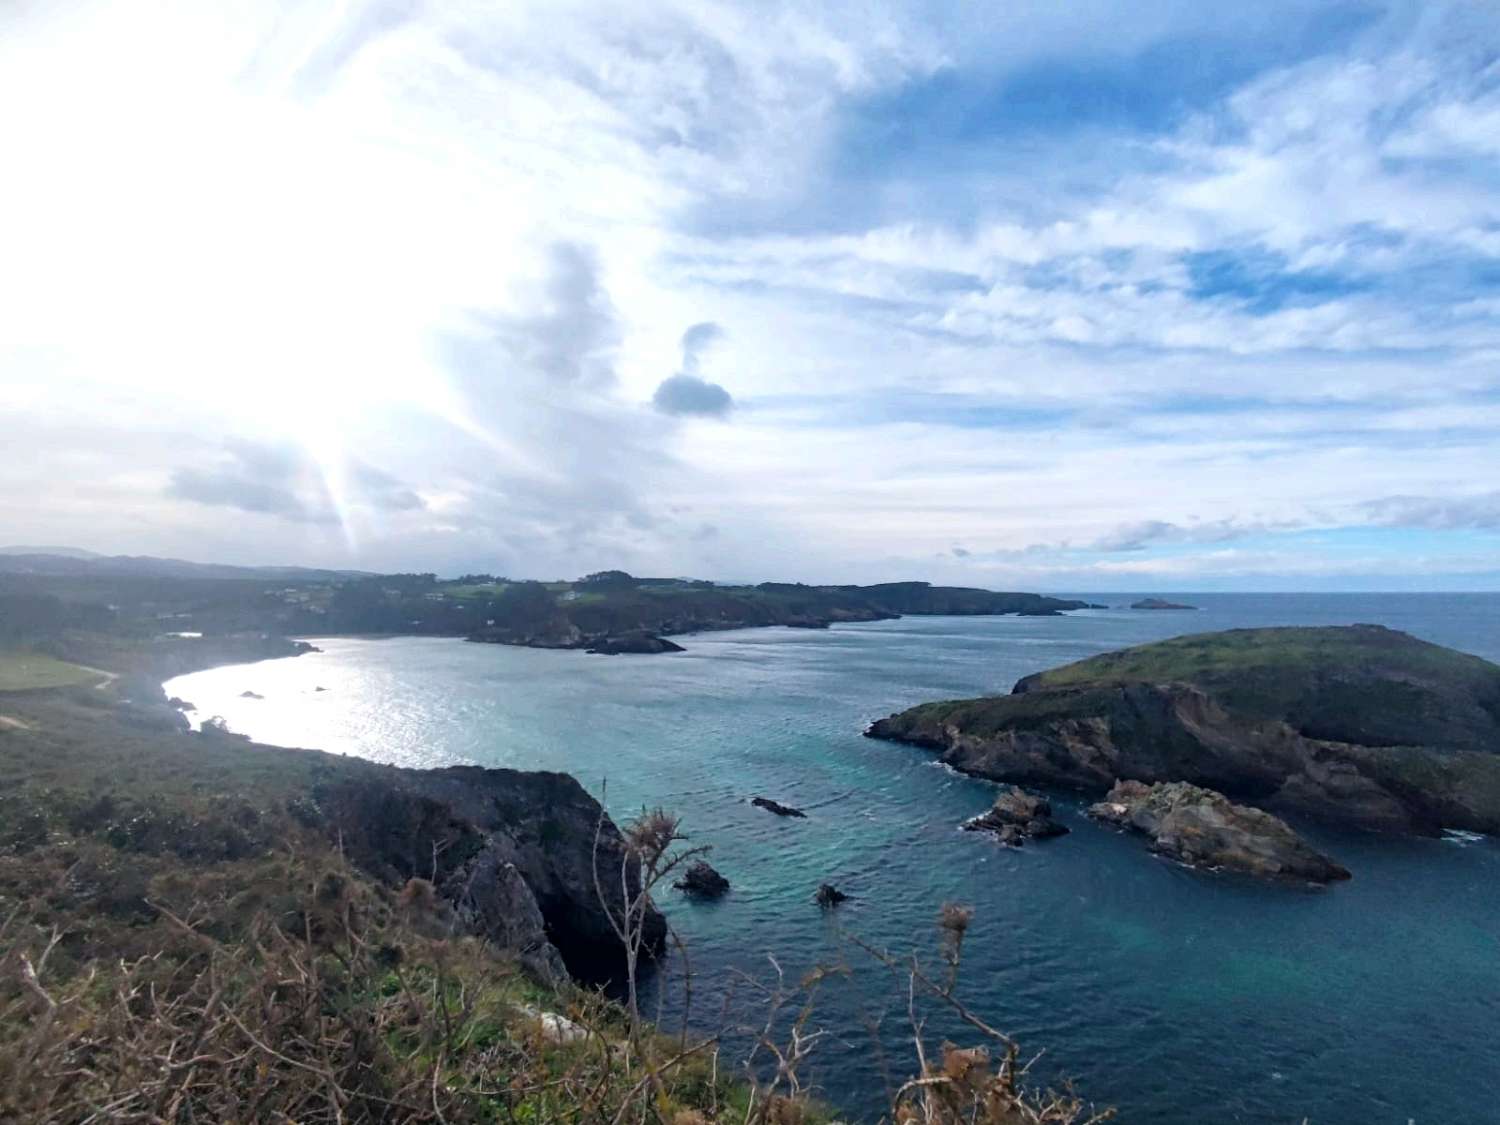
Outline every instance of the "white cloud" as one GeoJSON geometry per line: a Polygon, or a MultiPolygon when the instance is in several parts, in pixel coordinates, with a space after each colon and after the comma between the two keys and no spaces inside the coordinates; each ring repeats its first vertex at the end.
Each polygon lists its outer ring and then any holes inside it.
{"type": "MultiPolygon", "coordinates": [[[[130,13],[113,4],[19,6],[0,16],[0,99],[30,108],[0,120],[11,175],[0,182],[0,405],[17,436],[0,474],[0,521],[17,539],[270,560],[574,573],[603,566],[793,577],[892,577],[891,539],[956,574],[984,574],[985,559],[1035,548],[1026,577],[1067,574],[1059,544],[1109,552],[1320,527],[1394,524],[1395,497],[1420,497],[1438,530],[1478,526],[1453,516],[1479,503],[1500,391],[1500,332],[1483,275],[1500,255],[1493,17],[1399,12],[1314,57],[1288,57],[1159,127],[1048,137],[1042,150],[982,135],[971,143],[995,174],[961,177],[936,160],[878,185],[883,152],[849,154],[852,107],[909,92],[937,74],[983,83],[1046,66],[1082,73],[1188,35],[1270,36],[1276,13],[1164,2],[1123,20],[1114,5],[1014,5],[1002,13],[671,2],[629,12],[570,2],[435,8],[394,2],[223,11],[186,4],[130,13]],[[1227,257],[1217,294],[1192,267],[1200,252],[1227,257]],[[224,450],[289,449],[280,469],[224,450]],[[1056,166],[1076,161],[1079,184],[1053,194],[1056,166]],[[734,404],[730,425],[694,424],[673,414],[721,414],[734,404]],[[1039,185],[1020,202],[999,189],[1031,178],[1039,185]]],[[[1187,550],[1174,566],[1221,572],[1231,556],[1187,550]]]]}

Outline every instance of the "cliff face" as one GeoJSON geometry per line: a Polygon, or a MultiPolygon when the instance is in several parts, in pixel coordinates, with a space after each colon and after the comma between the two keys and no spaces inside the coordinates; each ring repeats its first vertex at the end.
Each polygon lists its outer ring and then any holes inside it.
{"type": "MultiPolygon", "coordinates": [[[[535,967],[552,970],[565,966],[569,974],[594,983],[610,978],[623,964],[620,944],[605,909],[620,917],[625,894],[640,891],[636,865],[624,862],[625,847],[617,827],[575,779],[568,774],[468,767],[418,771],[377,767],[350,775],[342,770],[315,785],[311,794],[329,834],[338,836],[353,862],[390,882],[426,877],[473,930],[527,957],[535,967]]],[[[666,936],[665,918],[652,909],[646,917],[646,949],[660,952],[666,936]]]]}
{"type": "Polygon", "coordinates": [[[1346,628],[1252,630],[1192,637],[1131,649],[1023,679],[1010,696],[926,704],[874,723],[868,735],[930,747],[958,770],[997,780],[1103,790],[1120,780],[1191,783],[1262,804],[1385,830],[1434,833],[1445,827],[1500,833],[1500,667],[1389,630],[1360,625],[1346,628]]]}
{"type": "MultiPolygon", "coordinates": [[[[184,862],[214,863],[331,844],[357,868],[395,891],[412,879],[428,880],[459,931],[482,935],[501,948],[514,951],[542,978],[574,977],[596,983],[619,976],[625,958],[606,909],[618,916],[621,901],[639,890],[637,867],[627,859],[620,831],[576,780],[566,774],[466,767],[426,770],[401,769],[337,755],[259,745],[233,735],[185,732],[155,720],[165,704],[120,702],[91,688],[72,692],[40,692],[7,696],[5,711],[14,721],[0,726],[0,756],[13,783],[0,794],[0,851],[7,819],[24,821],[28,815],[7,808],[43,810],[69,832],[96,836],[128,854],[176,857],[184,862]]],[[[659,952],[665,940],[665,920],[654,909],[646,914],[645,947],[659,952]]]]}

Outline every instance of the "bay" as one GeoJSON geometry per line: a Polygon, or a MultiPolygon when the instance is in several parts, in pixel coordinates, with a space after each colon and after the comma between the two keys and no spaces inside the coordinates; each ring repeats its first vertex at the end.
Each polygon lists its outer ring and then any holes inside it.
{"type": "MultiPolygon", "coordinates": [[[[726,990],[737,1014],[755,1005],[737,969],[765,981],[773,954],[792,980],[817,963],[849,970],[820,987],[816,1023],[832,1032],[818,1047],[811,1075],[827,1098],[856,1117],[876,1116],[886,1083],[911,1071],[904,988],[850,939],[935,960],[935,915],[946,900],[974,906],[959,991],[977,1012],[1043,1055],[1032,1072],[1042,1082],[1071,1078],[1088,1098],[1120,1107],[1122,1121],[1462,1125],[1500,1121],[1500,855],[1495,840],[1406,840],[1301,823],[1297,827],[1355,872],[1350,883],[1315,892],[1200,874],[1154,859],[1141,844],[1088,822],[1079,797],[1054,797],[1071,836],[1013,851],[957,827],[991,801],[994,787],[938,768],[923,751],[861,738],[868,721],[919,701],[1007,691],[1019,676],[1111,649],[1188,632],[1259,625],[1378,623],[1500,661],[1500,595],[1165,595],[1198,611],[1094,610],[1053,618],[909,618],[808,631],[766,628],[689,636],[685,653],[658,657],[601,657],[422,638],[316,640],[320,654],[206,671],[172,680],[166,688],[261,742],[326,749],[413,768],[465,763],[570,771],[622,821],[646,805],[671,809],[734,886],[727,899],[703,906],[667,891],[663,904],[689,947],[695,979],[694,1023],[715,1023],[726,990]],[[781,820],[747,804],[757,794],[805,809],[807,820],[781,820]],[[855,896],[835,912],[820,911],[810,895],[825,880],[855,896]]],[[[973,1040],[953,1019],[934,1013],[928,1034],[973,1040]]],[[[669,1024],[680,1015],[680,992],[666,988],[661,1014],[669,1024]]],[[[1077,595],[1123,608],[1135,595],[1077,595]]]]}

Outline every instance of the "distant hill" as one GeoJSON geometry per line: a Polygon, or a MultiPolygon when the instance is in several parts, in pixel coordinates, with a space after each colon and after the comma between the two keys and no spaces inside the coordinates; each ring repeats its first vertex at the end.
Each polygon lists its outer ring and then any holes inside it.
{"type": "Polygon", "coordinates": [[[97,578],[111,577],[251,580],[301,582],[324,582],[353,577],[367,577],[368,572],[349,570],[332,570],[291,566],[241,566],[199,563],[184,560],[146,556],[106,556],[71,548],[41,548],[9,547],[0,549],[0,573],[37,575],[51,577],[74,577],[97,578]]]}
{"type": "Polygon", "coordinates": [[[10,546],[0,548],[0,556],[27,555],[43,555],[74,559],[95,559],[105,557],[98,553],[78,548],[58,546],[10,546]]]}

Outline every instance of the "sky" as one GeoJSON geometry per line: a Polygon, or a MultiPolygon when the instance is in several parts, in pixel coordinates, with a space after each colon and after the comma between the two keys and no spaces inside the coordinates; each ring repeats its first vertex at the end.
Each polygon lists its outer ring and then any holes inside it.
{"type": "Polygon", "coordinates": [[[1091,0],[1002,4],[582,2],[104,3],[10,0],[0,13],[0,397],[0,542],[231,561],[564,578],[604,568],[733,580],[875,581],[902,578],[1035,590],[1500,589],[1500,8],[1491,3],[1091,0]]]}

